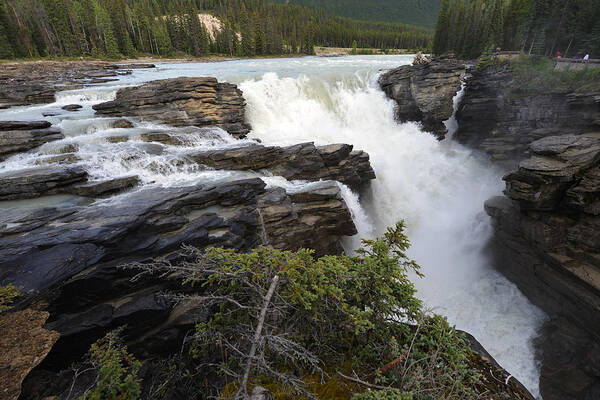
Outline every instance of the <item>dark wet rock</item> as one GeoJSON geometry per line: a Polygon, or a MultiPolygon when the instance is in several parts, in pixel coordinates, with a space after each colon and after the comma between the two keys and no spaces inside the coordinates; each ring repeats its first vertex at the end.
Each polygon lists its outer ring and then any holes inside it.
{"type": "Polygon", "coordinates": [[[134,187],[140,183],[138,176],[127,176],[129,177],[124,177],[105,180],[88,182],[75,185],[68,189],[69,193],[84,197],[97,197],[117,193],[134,187]]]}
{"type": "Polygon", "coordinates": [[[286,193],[282,188],[267,189],[259,178],[214,185],[172,188],[148,188],[127,194],[119,201],[107,203],[99,202],[83,207],[26,211],[0,217],[0,285],[10,282],[22,287],[28,301],[46,301],[51,317],[46,327],[60,332],[61,338],[45,362],[43,368],[56,371],[65,367],[84,353],[92,342],[109,330],[127,324],[126,336],[132,339],[131,348],[142,354],[157,354],[179,349],[184,334],[199,318],[191,304],[176,307],[161,296],[160,292],[181,286],[176,277],[150,277],[133,282],[129,279],[134,272],[117,268],[122,262],[143,261],[151,257],[173,257],[183,244],[204,248],[208,246],[222,246],[245,251],[262,244],[283,248],[312,247],[318,255],[341,252],[339,237],[356,233],[350,213],[335,182],[321,183],[297,193],[286,193]]]}
{"type": "Polygon", "coordinates": [[[368,154],[362,151],[352,151],[353,146],[345,144],[338,144],[323,146],[316,146],[312,143],[304,143],[287,147],[266,146],[255,144],[237,148],[221,150],[201,151],[188,155],[196,162],[217,169],[244,170],[266,170],[290,180],[336,180],[355,188],[359,188],[376,177],[370,164],[368,154]]]}
{"type": "Polygon", "coordinates": [[[532,143],[529,148],[532,157],[521,162],[518,170],[505,176],[507,197],[495,197],[486,202],[485,207],[492,220],[495,231],[492,249],[497,260],[496,267],[505,275],[517,284],[524,294],[556,320],[569,322],[554,325],[556,330],[546,332],[541,343],[544,354],[542,369],[541,390],[544,398],[559,399],[594,398],[600,387],[600,351],[591,351],[600,331],[600,225],[600,211],[598,206],[600,191],[600,134],[550,136],[532,143]],[[559,338],[575,337],[562,343],[560,349],[556,348],[559,338]],[[565,329],[572,333],[559,333],[565,329]],[[587,358],[577,355],[587,353],[587,358]]]}
{"type": "Polygon", "coordinates": [[[0,398],[7,400],[17,400],[21,392],[21,384],[30,371],[43,361],[59,337],[59,333],[42,328],[49,315],[48,312],[27,309],[25,310],[0,315],[0,363],[0,398]]]}
{"type": "Polygon", "coordinates": [[[149,133],[144,133],[140,135],[141,140],[145,142],[156,142],[168,145],[180,145],[184,142],[178,137],[167,133],[161,132],[147,132],[149,133]]]}
{"type": "Polygon", "coordinates": [[[132,122],[126,119],[119,119],[112,122],[111,125],[112,128],[133,128],[133,126],[134,126],[132,122]]]}
{"type": "Polygon", "coordinates": [[[0,200],[9,200],[33,198],[53,194],[64,193],[70,186],[87,181],[87,173],[82,167],[61,167],[57,166],[38,169],[33,169],[4,173],[0,174],[0,200]]]}
{"type": "Polygon", "coordinates": [[[35,165],[41,165],[57,163],[60,164],[71,164],[82,160],[73,153],[66,153],[59,155],[41,158],[35,161],[35,165]]]}
{"type": "Polygon", "coordinates": [[[249,132],[250,127],[245,121],[245,102],[242,96],[242,92],[235,85],[227,83],[220,83],[214,78],[177,78],[155,81],[136,87],[124,88],[119,90],[115,100],[92,106],[100,114],[116,116],[134,116],[144,120],[152,121],[177,126],[218,126],[233,135],[243,137],[249,132]]]}
{"type": "Polygon", "coordinates": [[[512,169],[522,160],[530,155],[529,147],[530,143],[548,136],[576,134],[600,130],[600,92],[549,92],[527,95],[514,93],[515,80],[509,65],[503,65],[489,67],[483,70],[471,70],[465,89],[463,98],[456,115],[459,127],[454,137],[460,142],[474,148],[479,149],[489,154],[492,160],[502,166],[512,169]]]}
{"type": "Polygon", "coordinates": [[[9,156],[19,152],[23,152],[42,145],[48,142],[59,140],[65,138],[59,129],[51,128],[51,124],[46,121],[0,121],[0,161],[9,156]]]}
{"type": "Polygon", "coordinates": [[[82,108],[82,106],[78,104],[70,104],[62,107],[63,110],[70,111],[76,111],[82,108]]]}
{"type": "Polygon", "coordinates": [[[126,142],[129,140],[129,136],[125,135],[120,135],[116,136],[110,136],[105,138],[107,142],[112,143],[117,143],[126,142]]]}
{"type": "Polygon", "coordinates": [[[564,400],[595,399],[600,396],[600,380],[597,373],[600,369],[600,342],[597,336],[586,331],[564,318],[554,318],[543,327],[542,335],[544,339],[542,343],[542,350],[544,354],[544,361],[542,365],[540,380],[541,394],[544,400],[564,400]]]}
{"type": "Polygon", "coordinates": [[[447,131],[443,122],[451,117],[453,113],[453,98],[461,87],[461,78],[465,73],[465,65],[457,60],[445,58],[437,58],[430,62],[414,65],[401,66],[382,75],[379,80],[379,85],[388,96],[396,102],[396,118],[402,122],[413,121],[422,123],[424,130],[431,132],[436,135],[439,139],[443,139],[447,131]]]}

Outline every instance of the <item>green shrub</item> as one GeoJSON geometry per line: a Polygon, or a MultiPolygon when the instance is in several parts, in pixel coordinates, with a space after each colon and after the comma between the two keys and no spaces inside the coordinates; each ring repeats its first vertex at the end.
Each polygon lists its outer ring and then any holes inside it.
{"type": "Polygon", "coordinates": [[[0,312],[6,311],[10,309],[14,301],[19,295],[19,291],[14,285],[10,284],[6,286],[0,286],[0,312]]]}
{"type": "MultiPolygon", "coordinates": [[[[198,360],[198,378],[213,382],[221,379],[225,388],[220,394],[222,398],[237,397],[247,391],[254,381],[270,388],[269,383],[307,397],[311,396],[308,389],[318,392],[312,383],[314,375],[344,378],[353,386],[352,377],[381,386],[400,388],[417,396],[424,392],[433,398],[460,399],[472,398],[479,375],[469,364],[470,349],[466,341],[441,317],[425,313],[407,273],[419,270],[419,266],[405,254],[410,245],[402,222],[375,240],[365,240],[355,256],[326,256],[315,259],[311,250],[283,251],[262,247],[247,253],[237,253],[229,249],[211,248],[202,251],[187,247],[182,255],[186,261],[175,265],[160,261],[144,265],[132,265],[148,272],[184,276],[186,285],[195,286],[200,295],[172,295],[176,301],[188,301],[201,305],[211,318],[197,325],[191,354],[198,360]]],[[[360,385],[348,393],[347,397],[366,388],[360,385]]]]}
{"type": "Polygon", "coordinates": [[[364,393],[355,395],[352,398],[352,400],[413,400],[414,398],[411,393],[401,392],[396,389],[386,389],[384,390],[368,391],[364,393]]]}
{"type": "Polygon", "coordinates": [[[141,364],[134,356],[127,352],[127,348],[122,342],[117,332],[111,332],[93,344],[89,351],[89,361],[97,372],[96,382],[93,388],[87,391],[81,398],[81,400],[111,400],[115,399],[126,400],[139,400],[141,391],[138,375],[141,364]]]}

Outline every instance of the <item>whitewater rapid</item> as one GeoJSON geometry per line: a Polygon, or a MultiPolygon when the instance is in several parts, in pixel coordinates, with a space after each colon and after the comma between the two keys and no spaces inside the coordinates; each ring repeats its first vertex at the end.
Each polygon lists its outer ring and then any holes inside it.
{"type": "MultiPolygon", "coordinates": [[[[191,151],[239,146],[258,138],[266,144],[284,145],[312,141],[318,144],[348,143],[369,153],[377,177],[368,192],[359,196],[344,185],[339,185],[360,234],[344,241],[345,248],[350,252],[360,245],[359,237],[373,238],[401,219],[405,219],[412,244],[409,255],[421,265],[425,278],[413,277],[420,296],[433,311],[447,316],[450,323],[474,335],[498,362],[538,397],[539,368],[532,342],[546,316],[523,296],[517,288],[492,268],[484,249],[491,235],[490,219],[483,211],[483,202],[502,191],[501,172],[477,154],[449,139],[440,142],[413,123],[398,124],[394,119],[394,107],[377,86],[376,79],[381,70],[410,63],[411,56],[355,56],[330,59],[313,57],[297,59],[246,60],[223,63],[183,64],[159,64],[156,69],[138,70],[114,83],[57,93],[56,103],[0,110],[0,120],[23,119],[46,119],[62,129],[67,138],[9,158],[0,164],[0,172],[39,167],[36,162],[67,145],[75,146],[80,165],[88,171],[91,181],[138,174],[144,186],[154,185],[168,187],[260,176],[271,186],[282,186],[291,191],[319,183],[290,182],[280,177],[266,176],[260,172],[218,171],[200,168],[185,157],[191,151]],[[247,101],[247,117],[253,129],[248,140],[238,141],[220,129],[178,128],[133,121],[133,128],[112,128],[115,119],[95,116],[92,105],[113,99],[119,87],[178,76],[211,76],[239,84],[247,101]],[[186,141],[181,147],[142,142],[140,134],[159,131],[177,135],[186,141]],[[83,108],[75,113],[63,113],[59,107],[72,103],[82,104],[83,108]],[[127,142],[111,143],[106,139],[112,136],[126,136],[127,142]]],[[[72,196],[56,196],[27,202],[0,202],[0,209],[72,204],[83,201],[72,196]]],[[[127,193],[105,201],[126,201],[127,193]]],[[[452,118],[447,124],[452,132],[457,126],[452,118]]]]}
{"type": "MultiPolygon", "coordinates": [[[[376,75],[354,76],[333,83],[305,76],[283,78],[274,73],[267,73],[262,78],[243,82],[241,87],[248,102],[247,116],[253,127],[252,136],[273,144],[289,144],[314,140],[317,144],[348,143],[369,153],[377,178],[372,184],[371,192],[364,195],[360,204],[355,197],[346,192],[346,199],[353,212],[360,237],[373,237],[401,219],[405,219],[412,246],[409,253],[421,266],[425,279],[414,278],[419,294],[433,311],[447,316],[450,323],[473,334],[495,358],[538,397],[539,364],[535,359],[534,339],[546,316],[529,302],[515,286],[493,269],[484,248],[491,235],[490,219],[483,211],[484,200],[502,192],[502,171],[497,170],[482,157],[451,140],[438,141],[414,123],[398,124],[394,119],[394,106],[376,86],[376,75]]],[[[355,248],[360,243],[356,237],[346,243],[347,248],[355,248]]],[[[450,129],[456,128],[449,120],[450,129]]]]}

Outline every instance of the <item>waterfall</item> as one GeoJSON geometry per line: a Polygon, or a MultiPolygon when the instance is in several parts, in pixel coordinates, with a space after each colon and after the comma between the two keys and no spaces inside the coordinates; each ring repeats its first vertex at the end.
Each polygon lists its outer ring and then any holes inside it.
{"type": "MultiPolygon", "coordinates": [[[[546,316],[526,299],[516,287],[493,269],[484,248],[491,235],[490,219],[483,211],[483,201],[494,195],[500,194],[502,189],[501,172],[470,150],[450,140],[440,142],[413,123],[398,124],[394,119],[393,105],[377,87],[374,77],[357,76],[341,81],[326,81],[311,77],[281,77],[269,72],[260,79],[249,80],[240,84],[248,103],[247,115],[253,127],[252,135],[268,143],[282,145],[314,140],[317,144],[348,143],[369,153],[377,178],[372,184],[372,190],[362,198],[362,208],[356,197],[343,190],[344,196],[358,223],[359,236],[372,237],[400,219],[405,219],[412,246],[409,254],[421,265],[425,279],[413,278],[420,294],[429,308],[448,317],[450,323],[473,334],[500,363],[523,383],[534,395],[538,395],[539,368],[532,341],[546,316]]],[[[356,239],[345,246],[357,246],[356,239]]]]}

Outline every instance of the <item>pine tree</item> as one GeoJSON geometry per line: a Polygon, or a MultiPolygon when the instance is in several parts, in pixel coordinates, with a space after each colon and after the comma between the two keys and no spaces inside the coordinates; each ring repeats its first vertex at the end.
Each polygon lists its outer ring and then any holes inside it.
{"type": "Polygon", "coordinates": [[[0,0],[0,59],[9,59],[15,57],[15,52],[12,46],[12,43],[15,43],[14,38],[14,32],[11,24],[8,18],[6,10],[6,6],[4,0],[0,0]]]}
{"type": "Polygon", "coordinates": [[[242,2],[240,13],[241,37],[241,55],[248,56],[255,56],[255,50],[254,37],[253,32],[254,30],[247,12],[244,3],[242,2]]]}
{"type": "Polygon", "coordinates": [[[448,0],[442,0],[442,3],[437,23],[433,41],[433,54],[444,54],[447,50],[449,24],[448,15],[449,9],[448,0]]]}

